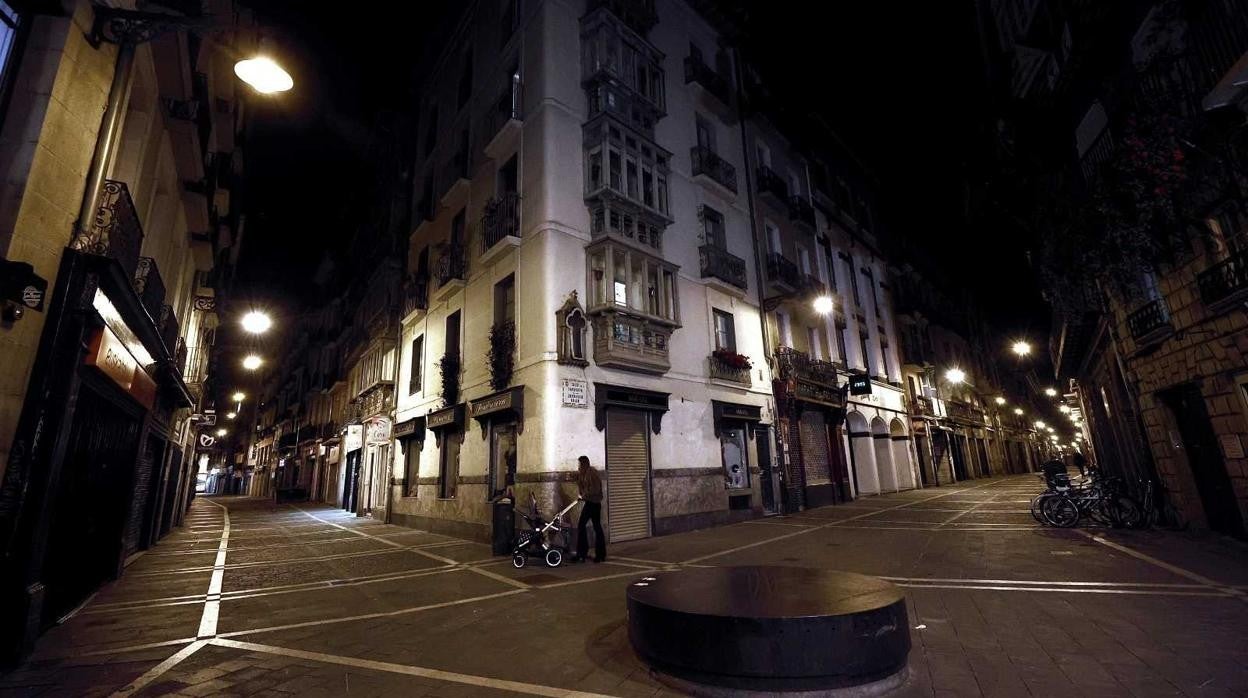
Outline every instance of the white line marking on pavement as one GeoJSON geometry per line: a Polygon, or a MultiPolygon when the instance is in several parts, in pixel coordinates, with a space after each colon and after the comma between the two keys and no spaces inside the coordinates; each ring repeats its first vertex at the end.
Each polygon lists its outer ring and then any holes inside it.
{"type": "Polygon", "coordinates": [[[52,658],[83,657],[113,655],[117,655],[169,646],[183,645],[194,642],[197,638],[191,637],[172,640],[141,644],[94,650],[84,652],[79,648],[75,648],[70,655],[57,655],[52,658]]]}
{"type": "Polygon", "coordinates": [[[1196,589],[1207,588],[1207,585],[1197,584],[1126,582],[1065,581],[1018,580],[996,579],[940,578],[881,576],[877,578],[893,581],[923,583],[927,582],[938,583],[996,584],[1013,585],[1068,586],[1081,587],[1118,587],[1196,589]]]}
{"type": "Polygon", "coordinates": [[[548,686],[413,666],[306,651],[217,638],[210,643],[217,646],[247,651],[256,652],[390,673],[399,674],[447,682],[554,698],[609,698],[604,695],[548,686]]]}
{"type": "Polygon", "coordinates": [[[920,584],[897,582],[897,586],[909,588],[958,589],[1008,591],[1047,592],[1078,593],[1125,595],[1193,596],[1231,598],[1235,595],[1222,591],[1211,590],[1205,591],[1178,591],[1139,589],[1117,589],[1060,587],[973,585],[920,584]]]}
{"type": "Polygon", "coordinates": [[[208,590],[197,636],[201,638],[210,637],[216,634],[220,608],[220,600],[231,525],[228,508],[215,502],[210,502],[223,510],[223,521],[218,550],[208,590]]]}
{"type": "Polygon", "coordinates": [[[1231,586],[1225,585],[1202,575],[1164,561],[1121,544],[1111,541],[1100,535],[1092,534],[1085,531],[1076,529],[1075,532],[1100,544],[1127,555],[1148,563],[1177,575],[1200,583],[1206,586],[1224,590],[1228,594],[1237,598],[1241,601],[1248,603],[1248,594],[1231,586]]]}
{"type": "Polygon", "coordinates": [[[196,640],[152,668],[123,688],[111,694],[112,698],[116,698],[134,695],[160,676],[193,654],[208,643],[204,640],[196,640]]]}
{"type": "Polygon", "coordinates": [[[476,566],[469,566],[465,568],[472,572],[517,588],[526,590],[532,588],[532,585],[523,582],[476,566]]]}

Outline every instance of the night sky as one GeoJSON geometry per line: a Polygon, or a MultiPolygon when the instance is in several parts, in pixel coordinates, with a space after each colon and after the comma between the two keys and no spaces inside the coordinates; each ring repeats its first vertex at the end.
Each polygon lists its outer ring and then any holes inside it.
{"type": "MultiPolygon", "coordinates": [[[[770,88],[795,109],[815,111],[826,117],[880,185],[881,216],[892,233],[920,246],[936,274],[944,273],[948,282],[971,290],[1003,337],[1025,334],[1038,341],[1046,340],[1048,314],[1025,260],[1025,243],[1006,230],[992,229],[968,213],[976,186],[993,175],[983,159],[991,147],[992,117],[972,0],[909,4],[903,12],[890,3],[808,3],[768,0],[733,0],[732,9],[748,13],[750,32],[744,37],[770,88]]],[[[457,3],[422,2],[423,21],[381,21],[375,13],[344,12],[337,6],[291,0],[259,0],[250,4],[274,31],[295,80],[295,89],[276,98],[255,98],[255,117],[248,143],[248,225],[238,292],[287,307],[316,301],[315,276],[327,255],[342,254],[353,214],[343,188],[367,170],[359,148],[375,111],[416,103],[414,68],[457,3]]]]}

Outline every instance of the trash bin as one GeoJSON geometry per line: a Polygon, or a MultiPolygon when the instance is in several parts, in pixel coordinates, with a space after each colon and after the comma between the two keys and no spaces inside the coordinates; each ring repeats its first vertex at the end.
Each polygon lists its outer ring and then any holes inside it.
{"type": "Polygon", "coordinates": [[[493,505],[492,530],[492,555],[510,555],[514,547],[515,539],[515,518],[513,500],[505,496],[495,501],[493,505]]]}

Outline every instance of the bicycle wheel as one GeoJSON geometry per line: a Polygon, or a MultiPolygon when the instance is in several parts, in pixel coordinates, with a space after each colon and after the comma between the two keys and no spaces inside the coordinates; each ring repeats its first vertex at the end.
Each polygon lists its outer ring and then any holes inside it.
{"type": "Polygon", "coordinates": [[[1048,498],[1053,496],[1053,492],[1044,492],[1037,496],[1031,501],[1030,510],[1031,514],[1036,521],[1043,525],[1048,525],[1048,521],[1043,517],[1042,508],[1043,502],[1048,498]]]}
{"type": "Polygon", "coordinates": [[[1117,522],[1120,526],[1132,529],[1138,529],[1146,527],[1147,523],[1142,507],[1130,496],[1124,494],[1114,498],[1117,522]]]}
{"type": "Polygon", "coordinates": [[[1058,495],[1054,495],[1043,502],[1041,506],[1042,513],[1050,525],[1062,528],[1074,527],[1080,519],[1080,511],[1078,505],[1069,497],[1058,495]]]}

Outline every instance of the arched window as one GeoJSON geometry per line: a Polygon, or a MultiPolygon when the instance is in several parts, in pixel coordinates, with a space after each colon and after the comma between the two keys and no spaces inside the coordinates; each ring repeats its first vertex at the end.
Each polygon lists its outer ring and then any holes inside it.
{"type": "Polygon", "coordinates": [[[556,312],[558,339],[558,363],[565,364],[587,366],[586,329],[588,324],[577,296],[577,292],[573,290],[565,304],[556,312]]]}

